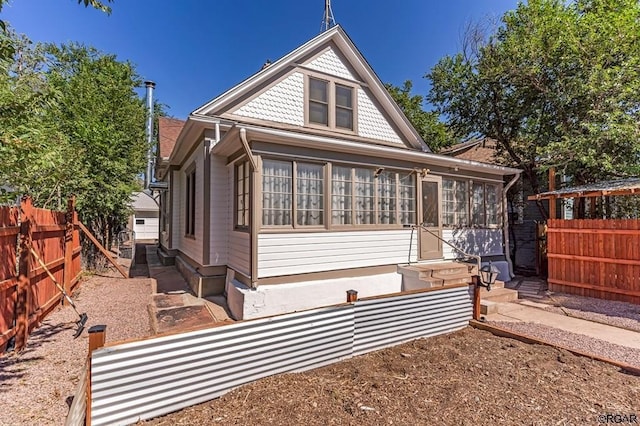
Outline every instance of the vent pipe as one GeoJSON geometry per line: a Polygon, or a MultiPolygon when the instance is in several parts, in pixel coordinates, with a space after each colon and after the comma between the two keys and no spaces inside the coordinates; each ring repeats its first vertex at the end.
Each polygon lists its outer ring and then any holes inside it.
{"type": "Polygon", "coordinates": [[[147,158],[147,164],[145,176],[144,188],[148,190],[149,185],[152,181],[153,171],[154,155],[155,151],[153,143],[153,133],[154,111],[153,91],[155,87],[155,83],[151,81],[145,81],[147,110],[147,120],[145,133],[146,133],[148,147],[147,158]]]}

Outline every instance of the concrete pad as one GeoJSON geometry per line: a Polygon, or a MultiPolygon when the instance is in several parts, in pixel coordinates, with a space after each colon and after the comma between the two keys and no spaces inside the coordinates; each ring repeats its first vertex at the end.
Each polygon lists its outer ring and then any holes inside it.
{"type": "Polygon", "coordinates": [[[640,333],[612,326],[571,317],[547,311],[521,303],[519,304],[511,304],[515,307],[507,312],[502,310],[497,314],[490,314],[486,316],[486,320],[491,321],[508,321],[536,323],[566,331],[584,335],[623,346],[633,348],[640,349],[640,333]]]}
{"type": "Polygon", "coordinates": [[[156,312],[156,333],[162,333],[187,329],[210,325],[215,322],[213,318],[206,307],[202,306],[190,306],[165,309],[156,312]]]}
{"type": "Polygon", "coordinates": [[[184,305],[183,299],[182,295],[178,294],[154,294],[152,297],[156,307],[160,310],[161,309],[169,308],[174,307],[179,307],[184,305]]]}

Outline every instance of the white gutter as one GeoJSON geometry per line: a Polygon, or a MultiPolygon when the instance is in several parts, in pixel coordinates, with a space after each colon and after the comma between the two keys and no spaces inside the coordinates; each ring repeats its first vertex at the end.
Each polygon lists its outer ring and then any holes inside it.
{"type": "Polygon", "coordinates": [[[509,230],[508,205],[507,193],[512,186],[517,182],[521,175],[518,172],[511,180],[503,189],[503,227],[504,241],[505,247],[504,249],[505,253],[505,257],[508,264],[510,278],[514,278],[515,276],[513,271],[514,267],[509,252],[510,247],[509,230]]]}
{"type": "Polygon", "coordinates": [[[249,145],[248,142],[246,135],[246,130],[243,126],[239,128],[239,133],[240,139],[249,159],[251,163],[254,174],[258,169],[257,164],[254,157],[249,145]]]}
{"type": "Polygon", "coordinates": [[[445,167],[455,167],[482,172],[502,175],[519,174],[523,171],[518,169],[477,162],[469,160],[465,160],[437,154],[415,151],[402,147],[397,148],[379,145],[361,143],[308,134],[268,128],[264,128],[247,125],[242,126],[249,131],[273,137],[271,141],[282,144],[300,146],[300,142],[304,141],[321,144],[326,149],[359,155],[368,154],[387,158],[407,161],[426,162],[445,167]]]}

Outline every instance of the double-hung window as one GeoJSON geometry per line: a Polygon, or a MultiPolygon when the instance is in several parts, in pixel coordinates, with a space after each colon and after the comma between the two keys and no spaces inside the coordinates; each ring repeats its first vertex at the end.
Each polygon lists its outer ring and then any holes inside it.
{"type": "Polygon", "coordinates": [[[468,181],[464,180],[450,179],[443,179],[443,226],[468,226],[469,202],[468,185],[468,181]]]}
{"type": "Polygon", "coordinates": [[[250,215],[250,166],[249,161],[244,161],[235,166],[235,227],[238,229],[246,229],[249,227],[250,215]]]}
{"type": "Polygon", "coordinates": [[[326,126],[333,129],[338,129],[354,131],[354,88],[349,86],[318,78],[312,77],[308,77],[308,123],[314,125],[326,126]]]}
{"type": "Polygon", "coordinates": [[[186,189],[185,196],[186,194],[185,223],[185,236],[195,236],[195,223],[196,201],[196,175],[195,166],[191,166],[193,167],[186,172],[186,189]]]}
{"type": "Polygon", "coordinates": [[[264,159],[263,164],[263,195],[262,203],[263,209],[262,224],[266,226],[324,226],[324,165],[320,164],[264,159]]]}

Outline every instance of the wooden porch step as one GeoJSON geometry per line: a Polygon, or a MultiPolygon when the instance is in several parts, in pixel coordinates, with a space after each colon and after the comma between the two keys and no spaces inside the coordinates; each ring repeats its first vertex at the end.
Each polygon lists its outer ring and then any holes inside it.
{"type": "Polygon", "coordinates": [[[504,288],[498,288],[492,287],[491,291],[489,291],[485,288],[481,288],[481,293],[480,295],[481,301],[502,302],[510,302],[518,300],[518,292],[515,290],[504,288]]]}

